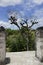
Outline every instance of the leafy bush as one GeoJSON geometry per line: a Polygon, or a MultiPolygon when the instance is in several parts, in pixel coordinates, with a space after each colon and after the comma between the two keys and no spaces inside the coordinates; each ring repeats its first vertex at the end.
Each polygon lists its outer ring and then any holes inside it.
{"type": "MultiPolygon", "coordinates": [[[[6,45],[7,51],[14,52],[18,51],[16,52],[21,51],[26,51],[27,49],[27,43],[25,39],[25,37],[24,39],[18,30],[14,30],[8,29],[5,31],[7,32],[6,45]]],[[[30,31],[29,43],[28,44],[29,50],[35,50],[35,40],[34,42],[35,38],[35,32],[33,30],[31,33],[30,31]]]]}

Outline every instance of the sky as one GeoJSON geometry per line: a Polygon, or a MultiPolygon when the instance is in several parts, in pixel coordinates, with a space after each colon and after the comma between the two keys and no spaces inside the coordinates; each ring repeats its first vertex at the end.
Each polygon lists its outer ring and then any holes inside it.
{"type": "Polygon", "coordinates": [[[30,19],[33,17],[37,19],[38,23],[38,24],[33,26],[33,29],[36,29],[38,27],[43,26],[43,0],[0,0],[0,26],[2,26],[6,28],[17,29],[18,29],[15,25],[11,25],[9,22],[8,17],[9,19],[8,12],[11,11],[16,11],[17,12],[19,16],[17,21],[19,24],[20,18],[21,17],[25,19],[27,18],[30,19]],[[19,21],[18,22],[18,20],[19,20],[19,21]]]}

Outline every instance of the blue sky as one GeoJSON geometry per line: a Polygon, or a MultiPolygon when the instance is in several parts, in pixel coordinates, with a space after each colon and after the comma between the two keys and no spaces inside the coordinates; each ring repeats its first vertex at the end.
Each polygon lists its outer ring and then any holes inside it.
{"type": "MultiPolygon", "coordinates": [[[[33,26],[33,28],[36,28],[40,26],[43,26],[43,0],[0,0],[0,26],[4,26],[6,28],[17,29],[17,27],[13,25],[10,24],[8,18],[8,12],[11,10],[16,11],[19,15],[20,17],[24,18],[28,18],[29,19],[33,17],[36,17],[39,22],[38,24],[33,26]]],[[[19,20],[18,22],[19,24],[20,18],[17,19],[19,20]]]]}

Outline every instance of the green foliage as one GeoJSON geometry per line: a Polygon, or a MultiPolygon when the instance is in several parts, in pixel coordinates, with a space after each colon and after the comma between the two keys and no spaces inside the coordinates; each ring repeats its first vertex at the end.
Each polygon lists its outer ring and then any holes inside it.
{"type": "MultiPolygon", "coordinates": [[[[6,45],[7,51],[14,52],[18,51],[16,52],[21,51],[26,51],[27,49],[27,42],[25,38],[23,37],[19,31],[20,30],[16,30],[6,29],[7,34],[6,45]]],[[[30,35],[29,38],[29,45],[28,43],[29,50],[34,50],[35,46],[35,41],[34,43],[35,37],[35,32],[33,31],[31,32],[30,30],[28,34],[30,35]]],[[[29,31],[25,30],[28,31],[26,33],[29,31]]]]}
{"type": "Polygon", "coordinates": [[[28,46],[28,49],[26,50],[31,50],[35,49],[35,32],[30,29],[29,30],[27,26],[23,26],[25,27],[22,27],[20,31],[24,39],[25,39],[28,46]]]}
{"type": "Polygon", "coordinates": [[[29,40],[29,50],[35,50],[35,33],[33,31],[29,33],[32,35],[30,35],[29,40]]]}

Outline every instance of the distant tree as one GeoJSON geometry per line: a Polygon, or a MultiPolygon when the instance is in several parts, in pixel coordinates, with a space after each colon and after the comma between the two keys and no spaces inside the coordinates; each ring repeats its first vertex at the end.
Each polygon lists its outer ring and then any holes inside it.
{"type": "Polygon", "coordinates": [[[29,45],[31,34],[31,30],[32,26],[38,23],[36,20],[37,19],[34,19],[30,21],[31,23],[31,25],[29,27],[28,19],[21,19],[20,26],[17,22],[17,17],[16,19],[15,15],[10,15],[9,20],[12,22],[10,23],[16,25],[19,29],[19,30],[23,37],[27,42],[27,52],[29,49],[29,45]]]}

